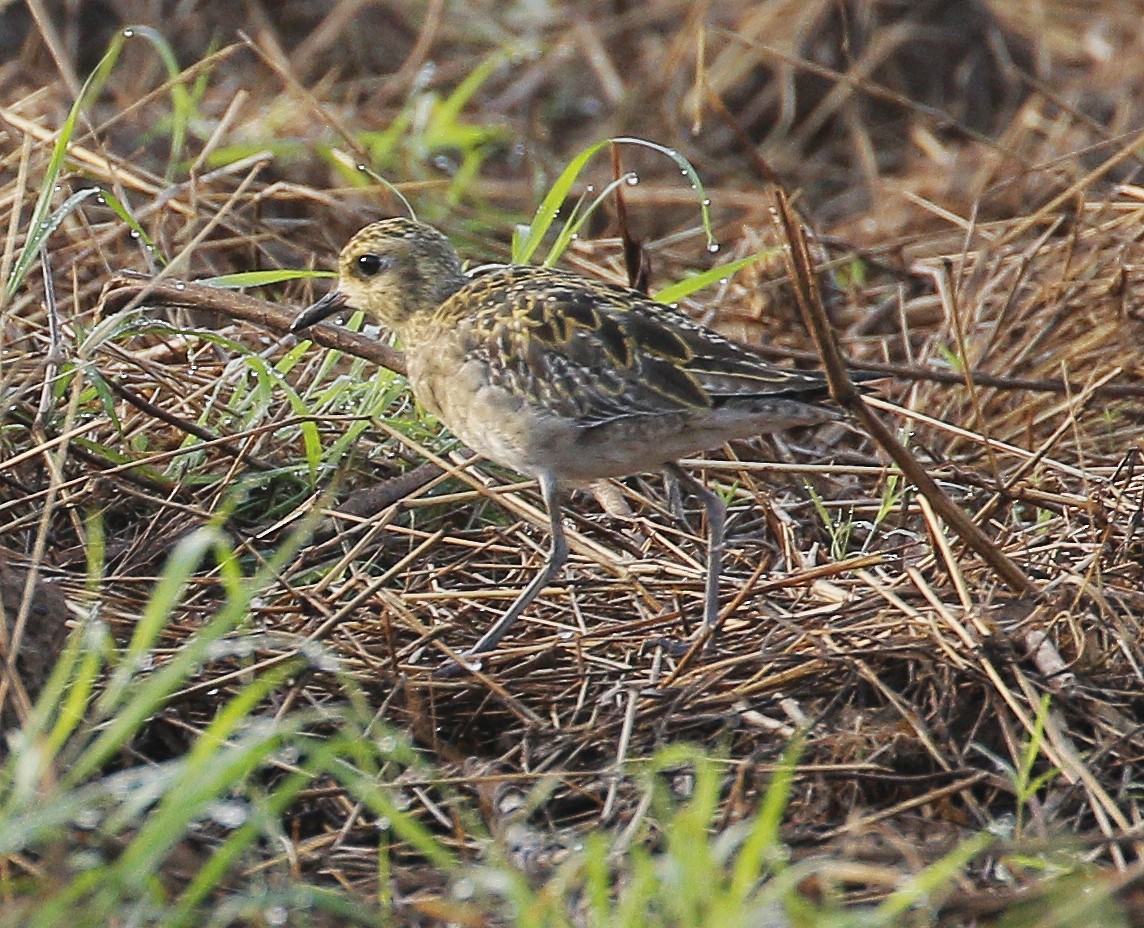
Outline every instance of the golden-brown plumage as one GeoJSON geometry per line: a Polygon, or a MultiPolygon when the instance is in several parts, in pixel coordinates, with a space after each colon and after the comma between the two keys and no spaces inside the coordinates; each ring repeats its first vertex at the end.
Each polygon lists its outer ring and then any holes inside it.
{"type": "Polygon", "coordinates": [[[396,333],[406,353],[410,383],[417,398],[471,448],[490,459],[538,479],[550,513],[554,545],[546,567],[470,653],[480,653],[494,647],[508,627],[556,573],[567,554],[560,521],[558,487],[664,468],[704,501],[711,524],[705,622],[717,619],[723,511],[719,499],[674,465],[680,457],[768,431],[838,418],[836,411],[818,404],[828,394],[823,379],[816,374],[776,368],[751,351],[634,290],[590,280],[561,270],[515,265],[488,267],[467,276],[451,243],[434,228],[402,218],[367,225],[340,253],[338,288],[297,317],[293,329],[304,328],[349,305],[396,333]]]}

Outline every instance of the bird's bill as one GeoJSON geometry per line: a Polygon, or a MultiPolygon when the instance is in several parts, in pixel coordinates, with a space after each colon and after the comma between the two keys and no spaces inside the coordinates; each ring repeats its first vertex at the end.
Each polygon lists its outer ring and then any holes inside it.
{"type": "Polygon", "coordinates": [[[295,332],[305,329],[323,320],[347,306],[347,296],[337,288],[329,292],[315,303],[300,312],[291,324],[290,331],[295,332]]]}

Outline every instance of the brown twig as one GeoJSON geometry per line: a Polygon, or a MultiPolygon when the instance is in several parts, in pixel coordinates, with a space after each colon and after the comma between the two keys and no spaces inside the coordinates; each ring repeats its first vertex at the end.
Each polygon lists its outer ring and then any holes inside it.
{"type": "Polygon", "coordinates": [[[101,380],[119,397],[142,412],[183,432],[209,442],[218,442],[218,450],[225,455],[244,462],[256,470],[267,471],[274,469],[274,465],[256,456],[235,448],[229,447],[225,442],[225,436],[220,436],[194,422],[178,416],[147,400],[120,384],[112,377],[101,375],[101,380]]]}
{"type": "MultiPolygon", "coordinates": [[[[614,190],[618,231],[623,245],[623,254],[629,286],[645,294],[649,293],[650,275],[650,260],[641,240],[631,232],[631,228],[623,184],[617,184],[614,190]]],[[[611,148],[611,159],[614,179],[618,181],[624,176],[619,145],[613,144],[611,148]]]]}
{"type": "MultiPolygon", "coordinates": [[[[1086,389],[1086,384],[1052,378],[1028,378],[992,374],[976,369],[971,373],[975,386],[1007,390],[1026,390],[1034,392],[1069,394],[1078,393],[1086,389]]],[[[909,381],[931,382],[961,386],[967,385],[967,375],[954,371],[943,371],[911,365],[847,361],[848,370],[879,374],[909,381]]],[[[793,349],[769,345],[754,345],[753,350],[770,359],[790,359],[800,363],[817,363],[821,358],[816,351],[793,349]]],[[[1109,383],[1098,387],[1092,395],[1111,398],[1144,397],[1144,384],[1109,383]]]]}
{"type": "MultiPolygon", "coordinates": [[[[111,278],[105,286],[101,299],[101,310],[105,315],[146,303],[211,312],[229,318],[238,318],[285,335],[296,314],[295,310],[243,294],[193,283],[169,280],[157,282],[121,274],[111,278]]],[[[381,342],[352,332],[338,325],[318,324],[307,330],[306,337],[320,346],[343,351],[373,362],[401,374],[405,373],[404,357],[401,352],[381,342]]]]}
{"type": "Polygon", "coordinates": [[[849,375],[824,308],[802,226],[793,212],[784,191],[778,187],[775,192],[777,207],[775,219],[790,245],[783,253],[788,262],[792,285],[800,311],[820,353],[833,399],[857,418],[870,436],[895,462],[963,541],[988,563],[1010,588],[1019,593],[1033,589],[1032,582],[1011,559],[1006,556],[963,510],[952,502],[910,453],[865,404],[849,375]]]}

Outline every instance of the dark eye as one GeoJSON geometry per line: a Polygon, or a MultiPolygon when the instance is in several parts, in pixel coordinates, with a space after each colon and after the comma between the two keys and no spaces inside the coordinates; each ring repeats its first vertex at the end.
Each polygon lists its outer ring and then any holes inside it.
{"type": "Polygon", "coordinates": [[[380,273],[385,269],[389,267],[391,263],[390,259],[371,253],[367,253],[358,257],[357,262],[357,267],[360,274],[365,277],[373,277],[380,273]]]}

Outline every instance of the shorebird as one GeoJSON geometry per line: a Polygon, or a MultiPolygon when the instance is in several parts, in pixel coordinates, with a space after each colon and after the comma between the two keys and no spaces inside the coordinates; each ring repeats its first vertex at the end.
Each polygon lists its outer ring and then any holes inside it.
{"type": "Polygon", "coordinates": [[[775,367],[749,347],[729,339],[633,289],[592,280],[563,270],[520,265],[488,266],[467,275],[452,242],[432,226],[405,219],[388,219],[364,227],[339,254],[337,287],[297,316],[291,330],[302,330],[347,307],[396,333],[406,356],[409,381],[417,400],[475,452],[538,481],[550,520],[551,545],[545,565],[465,657],[494,649],[513,623],[558,573],[569,554],[561,517],[560,490],[610,478],[662,470],[703,502],[709,526],[703,621],[712,631],[718,618],[725,512],[721,499],[675,463],[682,457],[766,432],[838,419],[841,413],[827,405],[828,387],[820,374],[775,367]]]}

